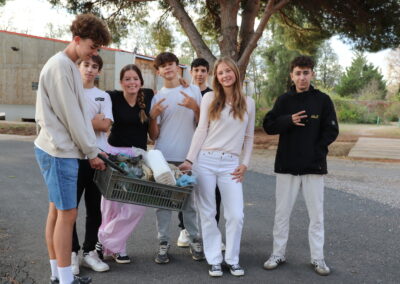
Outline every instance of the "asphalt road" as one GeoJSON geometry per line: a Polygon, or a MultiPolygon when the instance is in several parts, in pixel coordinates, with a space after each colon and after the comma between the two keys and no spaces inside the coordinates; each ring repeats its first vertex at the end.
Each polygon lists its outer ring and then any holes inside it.
{"type": "MultiPolygon", "coordinates": [[[[111,270],[105,273],[96,273],[84,268],[80,269],[82,274],[91,276],[95,284],[112,283],[200,283],[210,282],[223,283],[399,283],[400,273],[400,210],[338,190],[327,188],[325,192],[325,219],[326,237],[325,250],[326,260],[332,271],[329,277],[321,277],[314,273],[309,263],[309,251],[307,233],[308,217],[303,199],[300,194],[292,215],[290,234],[287,252],[287,263],[273,271],[266,271],[261,267],[271,252],[274,208],[274,195],[275,177],[249,171],[244,187],[245,197],[245,226],[243,232],[240,263],[247,270],[244,277],[236,278],[227,271],[221,279],[211,279],[208,275],[206,262],[196,262],[192,260],[187,249],[178,248],[173,244],[170,250],[171,263],[167,265],[158,265],[154,263],[153,258],[157,245],[154,209],[149,208],[144,218],[129,241],[128,252],[133,259],[133,263],[126,265],[110,262],[111,270]]],[[[34,157],[32,142],[14,141],[0,141],[0,283],[8,283],[4,277],[6,273],[22,283],[48,283],[49,273],[49,264],[44,241],[44,224],[48,207],[47,193],[34,157]]],[[[178,237],[177,217],[171,229],[172,241],[178,237]]],[[[84,211],[81,207],[79,221],[80,235],[82,235],[82,220],[84,211]]]]}

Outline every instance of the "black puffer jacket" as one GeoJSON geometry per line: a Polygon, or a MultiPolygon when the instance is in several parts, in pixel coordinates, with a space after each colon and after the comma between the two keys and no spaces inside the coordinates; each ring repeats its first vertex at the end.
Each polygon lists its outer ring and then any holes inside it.
{"type": "Polygon", "coordinates": [[[337,120],[334,106],[329,96],[310,86],[309,92],[296,93],[294,86],[288,93],[279,96],[272,110],[267,113],[264,119],[263,124],[264,130],[269,134],[280,134],[279,143],[275,163],[275,172],[297,175],[312,174],[327,174],[327,165],[326,158],[328,151],[328,145],[332,143],[337,137],[339,132],[337,120]],[[294,125],[290,115],[305,110],[308,117],[304,127],[294,125]]]}

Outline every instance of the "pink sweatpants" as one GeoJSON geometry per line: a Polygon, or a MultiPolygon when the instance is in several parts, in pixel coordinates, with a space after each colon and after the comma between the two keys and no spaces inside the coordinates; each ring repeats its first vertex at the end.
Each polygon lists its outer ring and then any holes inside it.
{"type": "MultiPolygon", "coordinates": [[[[104,255],[109,255],[116,253],[126,254],[126,244],[129,237],[144,215],[147,207],[136,205],[107,200],[102,197],[101,203],[102,223],[99,229],[98,236],[99,241],[102,243],[104,250],[104,255]]],[[[109,145],[106,151],[113,154],[123,153],[132,156],[132,150],[128,147],[114,147],[109,145]]]]}

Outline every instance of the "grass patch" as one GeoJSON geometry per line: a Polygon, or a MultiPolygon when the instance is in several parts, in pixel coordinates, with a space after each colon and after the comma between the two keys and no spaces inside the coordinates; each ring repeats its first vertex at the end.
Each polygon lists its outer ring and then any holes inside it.
{"type": "Polygon", "coordinates": [[[5,134],[22,135],[27,136],[36,135],[36,127],[34,123],[20,123],[4,122],[0,122],[0,134],[5,134]]]}

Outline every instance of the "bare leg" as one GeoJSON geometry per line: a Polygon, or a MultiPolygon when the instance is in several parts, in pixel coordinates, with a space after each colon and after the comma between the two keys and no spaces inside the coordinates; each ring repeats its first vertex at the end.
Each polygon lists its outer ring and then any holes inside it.
{"type": "Polygon", "coordinates": [[[54,229],[53,239],[53,243],[54,249],[57,259],[58,267],[66,267],[71,265],[72,236],[73,226],[76,220],[77,212],[76,208],[66,210],[57,210],[57,218],[54,229]]]}
{"type": "Polygon", "coordinates": [[[54,248],[54,244],[53,239],[55,226],[57,219],[57,210],[53,202],[49,202],[49,210],[47,218],[46,226],[45,231],[46,242],[49,256],[50,259],[56,259],[56,254],[54,248]]]}

